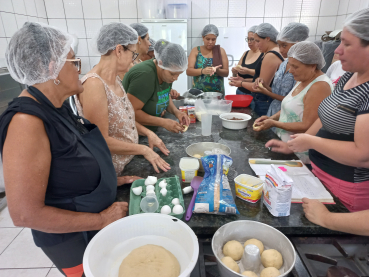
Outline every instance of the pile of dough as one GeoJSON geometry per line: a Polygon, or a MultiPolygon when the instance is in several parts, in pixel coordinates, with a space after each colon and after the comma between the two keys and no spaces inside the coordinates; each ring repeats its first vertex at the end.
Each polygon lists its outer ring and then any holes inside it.
{"type": "Polygon", "coordinates": [[[231,240],[233,241],[228,241],[223,247],[223,252],[224,256],[228,256],[232,258],[232,259],[236,261],[241,259],[242,255],[243,255],[244,249],[241,243],[235,240],[231,240]]]}
{"type": "Polygon", "coordinates": [[[199,159],[203,156],[199,154],[194,154],[193,157],[194,157],[199,159]]]}
{"type": "Polygon", "coordinates": [[[227,256],[226,256],[221,259],[221,260],[225,265],[225,266],[234,271],[238,273],[240,273],[240,270],[238,265],[231,257],[227,256]]]}
{"type": "Polygon", "coordinates": [[[260,255],[262,254],[264,250],[264,246],[262,242],[260,240],[254,239],[250,239],[248,240],[244,243],[244,247],[246,247],[248,245],[253,244],[251,245],[256,245],[259,249],[260,255]]]}
{"type": "Polygon", "coordinates": [[[281,268],[283,264],[283,260],[282,256],[277,250],[273,249],[267,249],[269,250],[265,250],[261,255],[261,261],[264,267],[266,268],[271,267],[276,267],[274,268],[279,269],[281,268]]]}
{"type": "Polygon", "coordinates": [[[241,274],[244,276],[251,277],[257,277],[259,276],[255,273],[251,271],[245,271],[241,274]]]}
{"type": "Polygon", "coordinates": [[[128,276],[133,277],[144,277],[148,276],[153,277],[178,277],[180,274],[180,265],[178,261],[173,254],[164,248],[160,246],[148,244],[135,249],[124,259],[119,269],[119,277],[124,277],[128,276]]]}
{"type": "Polygon", "coordinates": [[[276,277],[280,276],[280,274],[279,270],[274,267],[268,267],[264,269],[261,272],[260,277],[276,277]]]}

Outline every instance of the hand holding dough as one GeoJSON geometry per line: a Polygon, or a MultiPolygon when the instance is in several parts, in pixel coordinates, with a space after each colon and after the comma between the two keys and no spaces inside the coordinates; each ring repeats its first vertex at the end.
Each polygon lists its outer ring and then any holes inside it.
{"type": "Polygon", "coordinates": [[[256,126],[256,123],[253,124],[253,129],[255,130],[259,130],[260,128],[260,126],[256,126]]]}
{"type": "Polygon", "coordinates": [[[244,243],[244,247],[246,247],[246,246],[251,244],[257,246],[259,248],[260,254],[260,255],[262,254],[264,250],[264,246],[262,242],[260,240],[254,239],[250,239],[248,240],[244,243]]]}
{"type": "Polygon", "coordinates": [[[264,87],[262,83],[259,83],[259,87],[261,88],[265,88],[264,87]]]}
{"type": "Polygon", "coordinates": [[[228,241],[223,247],[223,255],[231,257],[234,261],[240,260],[243,254],[244,249],[241,243],[235,240],[231,240],[233,241],[228,241]]]}
{"type": "Polygon", "coordinates": [[[260,277],[276,277],[280,276],[280,274],[279,270],[274,267],[268,267],[264,269],[261,272],[260,277]]]}
{"type": "Polygon", "coordinates": [[[234,271],[238,273],[240,273],[240,270],[238,265],[231,257],[227,256],[225,258],[224,256],[221,260],[225,265],[225,266],[234,271]]]}
{"type": "Polygon", "coordinates": [[[186,132],[189,126],[185,125],[183,125],[184,130],[182,131],[185,132],[186,132]]]}
{"type": "Polygon", "coordinates": [[[273,249],[268,249],[263,252],[261,256],[261,261],[264,267],[276,267],[274,268],[279,269],[281,268],[283,264],[283,260],[282,256],[277,250],[273,249]]]}

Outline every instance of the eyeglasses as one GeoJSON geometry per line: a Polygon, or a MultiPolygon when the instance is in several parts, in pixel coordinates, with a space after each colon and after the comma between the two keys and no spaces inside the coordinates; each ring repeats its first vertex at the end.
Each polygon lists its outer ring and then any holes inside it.
{"type": "Polygon", "coordinates": [[[77,59],[68,59],[64,60],[67,61],[72,62],[75,67],[76,67],[79,74],[81,74],[81,59],[79,58],[75,58],[77,59]]]}
{"type": "Polygon", "coordinates": [[[255,41],[254,38],[249,38],[247,37],[246,36],[245,41],[249,43],[253,43],[255,41]]]}
{"type": "Polygon", "coordinates": [[[122,45],[122,46],[124,49],[129,51],[133,53],[132,57],[132,61],[133,61],[138,57],[139,53],[137,53],[127,48],[126,46],[122,45]]]}

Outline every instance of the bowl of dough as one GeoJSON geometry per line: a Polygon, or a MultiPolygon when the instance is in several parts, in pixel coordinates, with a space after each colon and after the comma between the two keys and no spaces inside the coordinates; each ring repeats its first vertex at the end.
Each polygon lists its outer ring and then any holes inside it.
{"type": "Polygon", "coordinates": [[[219,143],[209,142],[198,142],[200,143],[196,143],[189,145],[186,149],[186,153],[191,157],[196,158],[199,160],[200,166],[199,171],[204,172],[204,169],[202,165],[201,158],[209,154],[213,154],[211,153],[215,150],[217,150],[216,153],[223,154],[229,156],[230,156],[231,152],[231,149],[227,146],[219,143]]]}
{"type": "Polygon", "coordinates": [[[221,277],[234,277],[238,276],[243,277],[270,277],[287,276],[294,267],[296,259],[296,254],[293,246],[286,236],[276,229],[268,225],[259,222],[246,220],[241,220],[226,224],[219,228],[214,235],[212,241],[212,248],[213,252],[216,257],[219,271],[221,277]]]}
{"type": "Polygon", "coordinates": [[[95,235],[86,248],[83,259],[83,266],[86,277],[96,277],[107,276],[111,277],[140,276],[160,277],[164,276],[171,277],[189,277],[197,262],[199,251],[198,241],[195,234],[188,225],[174,217],[162,214],[149,213],[129,216],[116,221],[107,226],[95,235]]]}

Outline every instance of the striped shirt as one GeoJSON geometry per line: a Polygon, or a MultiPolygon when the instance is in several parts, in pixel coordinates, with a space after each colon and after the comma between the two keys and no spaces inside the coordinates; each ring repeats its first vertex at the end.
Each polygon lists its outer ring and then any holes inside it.
{"type": "MultiPolygon", "coordinates": [[[[319,117],[322,123],[322,127],[318,132],[316,136],[333,140],[348,141],[354,141],[354,134],[356,119],[358,115],[369,113],[369,82],[364,83],[348,90],[344,90],[344,86],[353,75],[353,73],[346,72],[340,79],[332,95],[323,100],[319,107],[318,112],[319,117]]],[[[369,180],[369,168],[354,167],[341,164],[312,149],[309,152],[310,160],[318,167],[332,176],[345,181],[357,183],[369,180]]]]}

